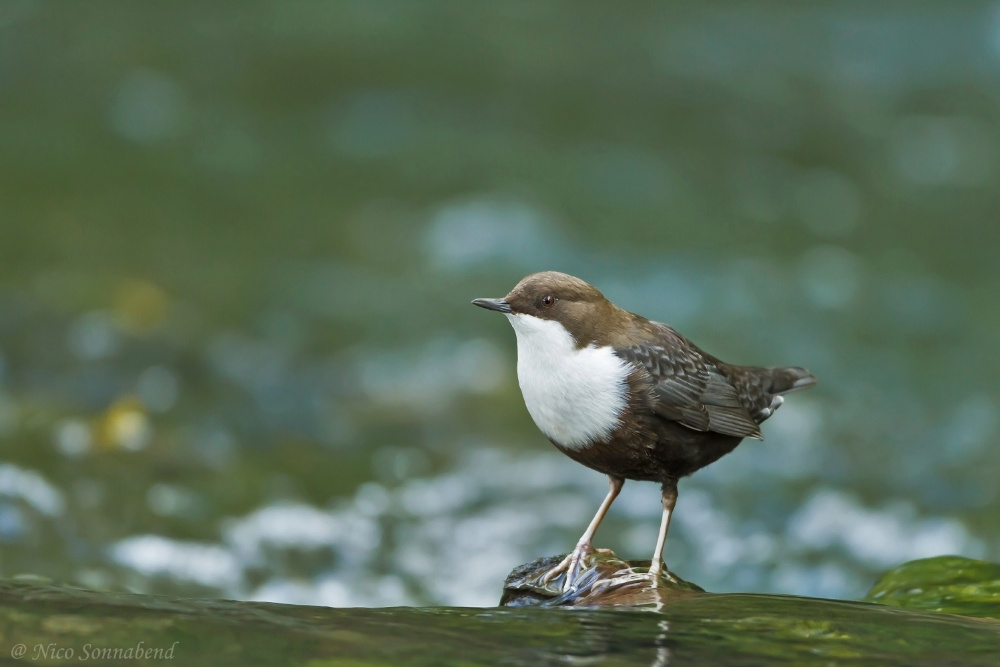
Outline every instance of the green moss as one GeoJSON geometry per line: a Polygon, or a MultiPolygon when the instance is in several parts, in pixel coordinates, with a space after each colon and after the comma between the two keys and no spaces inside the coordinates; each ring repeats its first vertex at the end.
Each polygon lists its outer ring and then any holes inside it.
{"type": "Polygon", "coordinates": [[[956,556],[942,556],[908,562],[884,574],[866,595],[865,600],[904,608],[1000,619],[1000,565],[956,556]]]}

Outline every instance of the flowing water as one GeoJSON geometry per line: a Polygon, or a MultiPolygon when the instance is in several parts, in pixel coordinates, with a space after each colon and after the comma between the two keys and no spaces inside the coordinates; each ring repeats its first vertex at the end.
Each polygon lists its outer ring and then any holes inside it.
{"type": "Polygon", "coordinates": [[[657,667],[673,664],[759,665],[764,664],[995,665],[1000,644],[1000,622],[917,612],[870,604],[761,595],[716,595],[675,602],[660,609],[545,609],[421,608],[343,609],[95,593],[36,584],[6,582],[0,586],[0,631],[25,662],[54,665],[77,659],[94,664],[119,664],[141,650],[146,661],[176,661],[186,665],[216,664],[340,666],[413,665],[639,665],[657,667]]]}

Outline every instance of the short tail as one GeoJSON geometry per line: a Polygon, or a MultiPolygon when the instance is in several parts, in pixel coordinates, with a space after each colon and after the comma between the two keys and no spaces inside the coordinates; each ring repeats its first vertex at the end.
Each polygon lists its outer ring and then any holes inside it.
{"type": "Polygon", "coordinates": [[[768,369],[771,373],[771,385],[768,392],[774,395],[779,395],[793,392],[809,388],[817,383],[817,379],[805,369],[800,367],[773,367],[768,369]]]}

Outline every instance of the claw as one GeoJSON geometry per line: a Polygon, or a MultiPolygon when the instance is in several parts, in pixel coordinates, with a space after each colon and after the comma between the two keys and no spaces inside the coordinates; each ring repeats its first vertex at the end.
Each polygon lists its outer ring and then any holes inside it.
{"type": "Polygon", "coordinates": [[[564,558],[561,562],[542,577],[542,583],[546,583],[564,571],[567,575],[563,585],[563,593],[573,589],[582,558],[593,549],[591,541],[604,516],[619,493],[624,483],[624,478],[609,476],[609,482],[610,486],[608,494],[585,532],[581,537],[573,551],[564,558]]]}
{"type": "Polygon", "coordinates": [[[578,544],[560,563],[548,571],[542,578],[542,583],[547,583],[560,574],[565,572],[566,574],[562,589],[564,593],[572,589],[577,576],[582,558],[588,553],[593,550],[591,544],[578,544]]]}

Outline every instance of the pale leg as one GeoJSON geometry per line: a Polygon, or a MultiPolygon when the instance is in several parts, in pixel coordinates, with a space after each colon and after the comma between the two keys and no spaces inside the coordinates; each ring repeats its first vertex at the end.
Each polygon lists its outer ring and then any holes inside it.
{"type": "Polygon", "coordinates": [[[677,488],[675,480],[663,484],[661,495],[663,509],[661,523],[656,545],[651,562],[649,573],[652,578],[658,578],[664,568],[663,557],[664,546],[667,536],[672,515],[677,499],[677,488]]]}
{"type": "Polygon", "coordinates": [[[566,571],[566,578],[562,590],[566,591],[572,588],[582,557],[592,549],[592,540],[595,533],[610,507],[622,489],[624,482],[623,478],[609,476],[610,489],[593,519],[573,550],[561,563],[544,575],[542,582],[546,582],[562,572],[566,571]]]}

